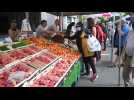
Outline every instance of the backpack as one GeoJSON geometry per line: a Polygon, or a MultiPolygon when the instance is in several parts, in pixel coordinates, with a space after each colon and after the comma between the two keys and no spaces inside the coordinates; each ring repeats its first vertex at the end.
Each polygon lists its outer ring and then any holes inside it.
{"type": "Polygon", "coordinates": [[[101,44],[105,39],[105,34],[102,29],[99,25],[96,25],[96,29],[97,35],[96,37],[99,41],[101,44]]]}

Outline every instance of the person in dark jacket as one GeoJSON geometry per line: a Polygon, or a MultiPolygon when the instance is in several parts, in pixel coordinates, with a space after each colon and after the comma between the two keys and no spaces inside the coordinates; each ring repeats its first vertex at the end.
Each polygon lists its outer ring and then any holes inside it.
{"type": "Polygon", "coordinates": [[[67,29],[65,34],[68,38],[73,32],[73,30],[72,29],[74,25],[75,27],[75,22],[70,23],[67,27],[67,29]]]}
{"type": "Polygon", "coordinates": [[[90,65],[93,72],[93,74],[91,78],[89,79],[92,81],[94,81],[97,77],[97,72],[95,67],[94,58],[95,53],[90,51],[90,49],[88,43],[88,35],[84,32],[84,28],[82,23],[80,22],[79,21],[76,25],[76,34],[73,36],[68,38],[72,40],[75,39],[76,39],[76,42],[78,49],[82,56],[83,60],[85,64],[86,73],[82,73],[82,75],[90,75],[90,65]]]}

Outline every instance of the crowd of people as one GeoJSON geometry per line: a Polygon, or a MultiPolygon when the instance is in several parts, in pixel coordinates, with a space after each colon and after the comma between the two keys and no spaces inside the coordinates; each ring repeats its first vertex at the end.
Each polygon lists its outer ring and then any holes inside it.
{"type": "MultiPolygon", "coordinates": [[[[110,31],[113,29],[109,29],[107,28],[105,23],[99,23],[95,21],[96,20],[92,18],[88,18],[87,20],[87,24],[86,28],[82,22],[78,22],[78,23],[73,22],[69,24],[63,37],[59,32],[60,23],[58,19],[56,19],[52,26],[48,27],[47,22],[46,20],[42,20],[36,29],[37,37],[42,37],[54,40],[55,40],[56,37],[58,41],[59,40],[63,42],[65,39],[72,40],[76,40],[76,44],[83,60],[85,67],[85,73],[83,69],[83,72],[80,74],[83,76],[85,75],[90,76],[90,70],[91,68],[93,73],[92,76],[90,78],[91,81],[95,81],[96,80],[98,76],[97,71],[95,66],[97,61],[99,61],[101,58],[101,51],[98,51],[94,52],[90,51],[90,48],[88,43],[88,39],[91,34],[98,40],[102,47],[102,51],[106,51],[107,48],[106,43],[108,37],[110,41],[111,40],[111,36],[110,34],[114,32],[114,31],[110,31]]],[[[115,30],[114,37],[114,47],[118,49],[117,50],[115,54],[117,55],[113,62],[114,62],[114,66],[117,66],[120,58],[122,59],[121,64],[123,66],[123,77],[125,85],[126,86],[127,86],[129,81],[130,81],[130,75],[132,72],[132,78],[134,82],[134,65],[132,64],[134,52],[133,37],[134,39],[134,31],[130,31],[129,29],[129,25],[123,20],[122,20],[117,23],[116,24],[115,30]]],[[[21,34],[20,33],[19,29],[18,29],[15,21],[12,21],[10,27],[9,31],[9,35],[13,42],[15,42],[17,39],[17,35],[21,34]]],[[[132,27],[134,30],[134,23],[132,23],[132,27]]]]}

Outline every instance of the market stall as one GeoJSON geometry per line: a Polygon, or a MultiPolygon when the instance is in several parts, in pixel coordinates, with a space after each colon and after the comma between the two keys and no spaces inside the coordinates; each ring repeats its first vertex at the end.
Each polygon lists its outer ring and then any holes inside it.
{"type": "MultiPolygon", "coordinates": [[[[18,42],[10,43],[5,43],[0,45],[0,87],[70,87],[76,83],[79,79],[81,70],[81,66],[83,65],[81,58],[80,60],[80,55],[78,51],[71,47],[66,46],[62,43],[58,43],[42,38],[37,38],[33,36],[32,37],[24,38],[22,41],[21,38],[18,42]]],[[[63,17],[64,13],[62,13],[63,17]]]]}

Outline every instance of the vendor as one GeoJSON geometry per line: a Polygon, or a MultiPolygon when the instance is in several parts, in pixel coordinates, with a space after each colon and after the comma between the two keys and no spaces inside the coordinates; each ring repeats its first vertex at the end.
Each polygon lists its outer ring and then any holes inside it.
{"type": "Polygon", "coordinates": [[[58,19],[56,19],[53,25],[48,28],[48,29],[51,34],[51,39],[56,42],[63,43],[64,42],[64,38],[60,33],[59,29],[60,23],[58,19]]]}
{"type": "Polygon", "coordinates": [[[50,34],[51,36],[51,32],[49,31],[48,30],[47,25],[47,21],[46,20],[42,20],[40,24],[37,28],[36,30],[37,34],[37,36],[48,37],[50,34]]]}
{"type": "Polygon", "coordinates": [[[20,31],[17,27],[17,24],[15,20],[13,20],[10,25],[10,27],[8,31],[9,36],[12,40],[13,42],[17,41],[17,36],[19,35],[20,31]]]}
{"type": "Polygon", "coordinates": [[[58,19],[56,19],[53,25],[48,28],[48,30],[52,32],[53,33],[52,36],[53,37],[59,33],[59,29],[60,23],[58,19]]]}

